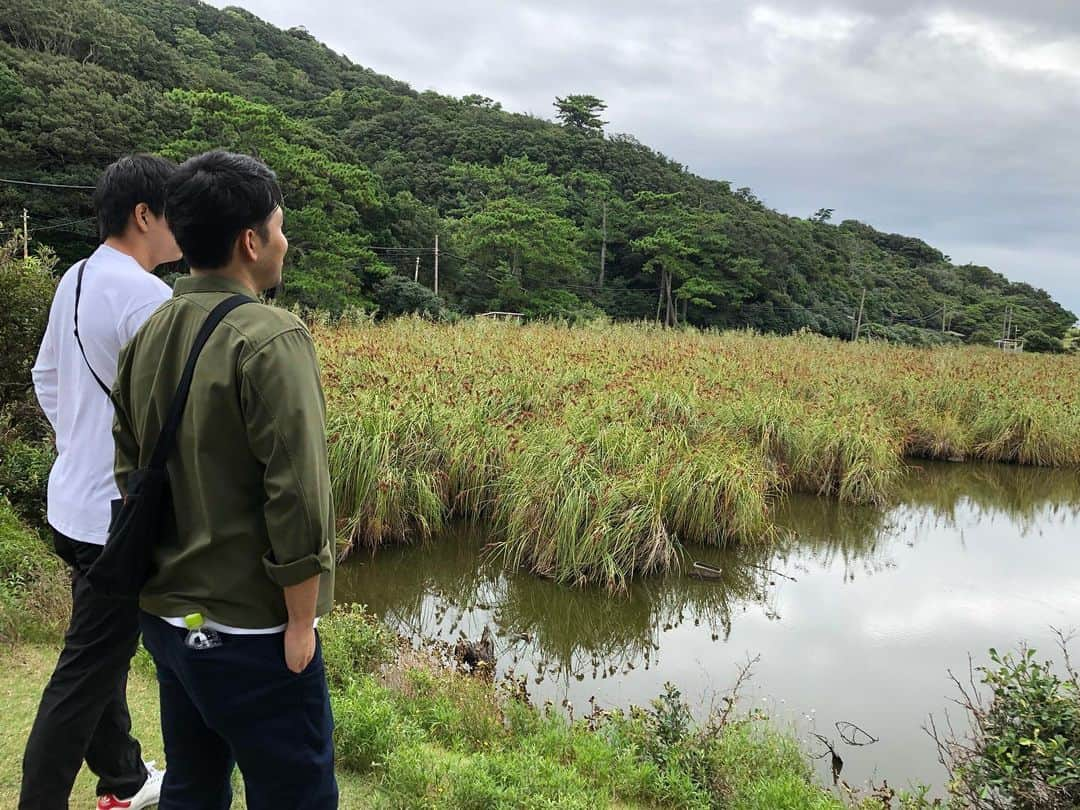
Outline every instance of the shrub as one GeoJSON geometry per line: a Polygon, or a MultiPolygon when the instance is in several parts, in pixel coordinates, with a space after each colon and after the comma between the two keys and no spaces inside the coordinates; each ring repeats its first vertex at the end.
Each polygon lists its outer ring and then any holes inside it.
{"type": "Polygon", "coordinates": [[[990,346],[994,345],[996,340],[1001,337],[1000,331],[994,332],[985,328],[981,328],[975,330],[966,337],[966,342],[970,344],[977,344],[990,346]]]}
{"type": "Polygon", "coordinates": [[[0,582],[7,586],[15,586],[33,579],[45,570],[54,567],[54,558],[43,540],[34,532],[20,522],[9,502],[0,497],[0,582]]]}
{"type": "Polygon", "coordinates": [[[55,263],[54,256],[46,250],[26,260],[21,258],[21,247],[17,239],[0,246],[0,344],[3,348],[0,358],[0,498],[6,498],[17,513],[37,527],[45,528],[45,496],[48,473],[55,455],[51,443],[43,441],[50,431],[32,396],[31,370],[46,326],[56,283],[50,273],[55,263]]]}
{"type": "Polygon", "coordinates": [[[950,791],[964,806],[985,810],[1063,810],[1080,806],[1080,677],[1069,661],[1066,640],[1062,638],[1066,675],[1058,676],[1049,661],[1037,662],[1035,650],[1022,648],[1017,654],[1002,654],[990,649],[991,666],[976,668],[990,694],[989,703],[957,683],[961,693],[960,705],[966,709],[971,725],[970,739],[940,738],[931,727],[951,776],[950,791]]]}
{"type": "Polygon", "coordinates": [[[1063,346],[1061,341],[1048,335],[1041,330],[1035,329],[1027,332],[1023,335],[1024,347],[1025,351],[1042,352],[1058,352],[1062,351],[1063,346]]]}
{"type": "Polygon", "coordinates": [[[5,430],[4,420],[0,420],[0,498],[6,498],[19,516],[36,528],[46,531],[46,496],[48,476],[56,452],[50,442],[29,440],[23,438],[16,429],[9,427],[5,430]]]}
{"type": "Polygon", "coordinates": [[[552,320],[575,324],[585,323],[591,320],[603,317],[604,313],[590,302],[584,301],[575,294],[565,290],[550,289],[530,294],[524,306],[524,314],[531,320],[552,320]]]}
{"type": "Polygon", "coordinates": [[[378,619],[365,612],[364,606],[355,604],[340,605],[320,622],[320,636],[328,681],[335,685],[344,685],[358,676],[375,673],[380,667],[393,659],[395,650],[395,637],[378,619]]]}
{"type": "Polygon", "coordinates": [[[1080,327],[1072,327],[1066,334],[1062,341],[1064,350],[1070,352],[1076,352],[1080,351],[1080,327]]]}
{"type": "Polygon", "coordinates": [[[393,275],[385,278],[376,285],[374,295],[382,314],[389,315],[417,314],[432,318],[439,318],[441,307],[439,298],[428,288],[400,275],[393,275]]]}
{"type": "Polygon", "coordinates": [[[55,282],[51,274],[56,259],[50,251],[44,250],[27,260],[21,259],[21,245],[19,239],[13,239],[0,246],[0,299],[3,303],[0,313],[0,346],[4,346],[0,358],[0,404],[22,400],[27,396],[31,383],[30,372],[48,320],[49,309],[55,289],[55,282]]]}
{"type": "Polygon", "coordinates": [[[0,497],[0,640],[28,639],[35,640],[51,636],[61,629],[67,612],[67,594],[64,585],[63,565],[37,533],[22,523],[6,499],[0,497]]]}
{"type": "Polygon", "coordinates": [[[895,324],[869,332],[876,337],[879,333],[888,340],[915,346],[937,346],[954,344],[958,342],[957,338],[947,334],[904,324],[895,324]]]}

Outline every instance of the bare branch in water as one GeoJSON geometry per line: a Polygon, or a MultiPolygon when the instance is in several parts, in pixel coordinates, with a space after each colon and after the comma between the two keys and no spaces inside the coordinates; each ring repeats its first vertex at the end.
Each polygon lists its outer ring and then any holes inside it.
{"type": "Polygon", "coordinates": [[[752,658],[747,658],[746,662],[740,665],[736,679],[732,687],[722,699],[724,707],[718,716],[714,716],[714,720],[710,722],[710,731],[717,731],[723,728],[727,723],[733,710],[737,703],[739,694],[744,685],[749,681],[752,676],[753,667],[760,662],[761,657],[759,653],[752,658]]]}
{"type": "Polygon", "coordinates": [[[879,742],[879,738],[875,737],[857,725],[848,721],[837,721],[834,725],[842,741],[850,746],[859,747],[867,746],[879,742]]]}
{"type": "Polygon", "coordinates": [[[819,759],[827,755],[831,755],[831,767],[833,784],[837,785],[839,781],[839,776],[843,767],[843,760],[836,751],[831,741],[822,735],[815,732],[814,736],[827,747],[827,751],[820,755],[813,758],[819,759]]]}

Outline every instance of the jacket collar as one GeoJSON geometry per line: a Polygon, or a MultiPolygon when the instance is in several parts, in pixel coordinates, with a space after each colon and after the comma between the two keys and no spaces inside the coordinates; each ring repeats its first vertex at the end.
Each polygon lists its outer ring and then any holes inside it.
{"type": "Polygon", "coordinates": [[[220,276],[209,274],[197,276],[188,275],[179,278],[174,282],[173,297],[191,293],[215,292],[244,294],[250,297],[255,297],[250,289],[238,281],[220,276]]]}

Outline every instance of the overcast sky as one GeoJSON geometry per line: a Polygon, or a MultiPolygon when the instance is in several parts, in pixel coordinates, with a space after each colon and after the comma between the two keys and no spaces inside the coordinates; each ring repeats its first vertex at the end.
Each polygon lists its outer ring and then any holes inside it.
{"type": "Polygon", "coordinates": [[[506,109],[551,117],[554,96],[589,92],[607,101],[608,132],[627,132],[702,175],[749,187],[772,208],[805,217],[821,207],[835,208],[835,219],[856,218],[883,230],[919,236],[960,262],[974,261],[1045,289],[1074,312],[1080,313],[1080,6],[1076,0],[947,0],[940,2],[777,0],[773,2],[686,0],[554,0],[358,3],[335,0],[243,0],[239,4],[280,27],[300,25],[351,60],[424,89],[455,95],[477,92],[500,101],[506,109]]]}

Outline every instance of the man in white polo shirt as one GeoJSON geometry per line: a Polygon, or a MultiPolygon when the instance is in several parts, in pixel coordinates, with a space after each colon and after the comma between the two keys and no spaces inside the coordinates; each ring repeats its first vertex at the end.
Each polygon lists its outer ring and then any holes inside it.
{"type": "Polygon", "coordinates": [[[114,477],[113,407],[108,393],[116,375],[118,354],[154,310],[172,294],[168,286],[150,272],[160,264],[178,260],[181,255],[164,216],[164,185],[176,170],[175,164],[158,156],[138,155],[121,158],[106,169],[96,186],[95,201],[101,244],[89,258],[72,266],[59,282],[47,328],[32,374],[38,401],[55,431],[58,456],[49,476],[47,514],[57,552],[72,567],[72,615],[57,666],[44,692],[24,755],[19,810],[66,808],[72,787],[83,760],[98,777],[98,808],[136,810],[157,802],[163,773],[142,761],[140,743],[131,736],[131,722],[126,700],[126,679],[139,634],[137,602],[104,597],[92,591],[84,575],[107,541],[111,501],[119,496],[114,477]]]}

